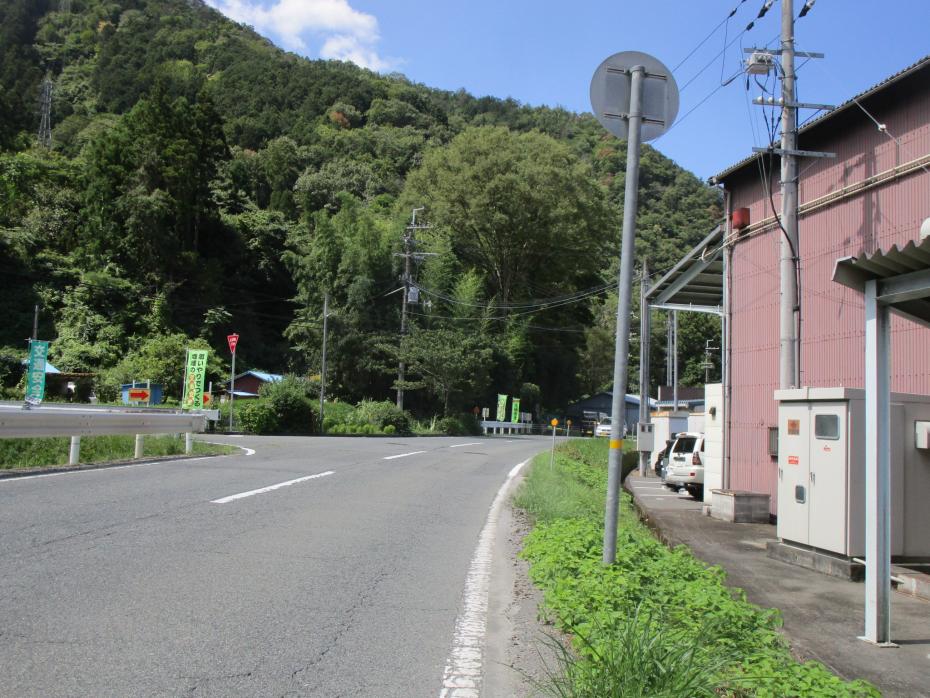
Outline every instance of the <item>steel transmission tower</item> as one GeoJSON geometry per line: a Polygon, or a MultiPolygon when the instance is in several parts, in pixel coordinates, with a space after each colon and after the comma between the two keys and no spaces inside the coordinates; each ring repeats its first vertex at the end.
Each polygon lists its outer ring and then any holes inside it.
{"type": "Polygon", "coordinates": [[[41,86],[40,99],[41,118],[38,133],[38,140],[40,145],[50,149],[52,145],[51,132],[51,111],[53,84],[49,73],[47,74],[41,86]]]}

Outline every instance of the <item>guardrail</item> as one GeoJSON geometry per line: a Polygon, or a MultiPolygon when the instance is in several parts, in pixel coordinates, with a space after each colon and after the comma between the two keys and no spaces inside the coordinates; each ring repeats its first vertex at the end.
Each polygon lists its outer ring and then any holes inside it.
{"type": "Polygon", "coordinates": [[[192,433],[205,431],[207,417],[203,414],[178,414],[171,412],[147,410],[143,412],[87,408],[35,407],[23,410],[20,405],[0,404],[0,438],[71,437],[69,464],[76,465],[79,461],[81,436],[135,434],[135,459],[143,456],[143,434],[185,434],[185,453],[192,453],[192,433]]]}
{"type": "Polygon", "coordinates": [[[0,438],[22,438],[60,436],[80,436],[134,434],[179,433],[202,432],[205,428],[203,415],[165,415],[114,413],[109,412],[95,413],[74,413],[36,409],[17,411],[0,409],[0,438]]]}

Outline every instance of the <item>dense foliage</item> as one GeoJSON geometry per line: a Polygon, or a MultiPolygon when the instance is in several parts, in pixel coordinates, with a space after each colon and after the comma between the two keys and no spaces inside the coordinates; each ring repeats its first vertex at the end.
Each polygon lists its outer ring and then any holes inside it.
{"type": "Polygon", "coordinates": [[[779,631],[779,611],[760,608],[748,602],[743,591],[725,586],[725,573],[696,559],[684,545],[668,550],[636,517],[625,494],[617,542],[616,564],[602,565],[603,525],[603,493],[606,489],[607,444],[602,440],[573,440],[558,448],[554,468],[550,469],[548,453],[538,458],[516,501],[536,518],[537,525],[526,539],[523,554],[531,563],[530,577],[545,593],[545,608],[559,627],[575,637],[575,651],[562,654],[564,675],[555,677],[546,688],[552,695],[591,698],[606,696],[729,696],[733,697],[820,696],[863,698],[880,695],[865,681],[844,682],[818,662],[797,663],[779,631]]]}
{"type": "MultiPolygon", "coordinates": [[[[0,354],[20,356],[38,304],[41,308],[39,337],[53,340],[51,359],[61,370],[96,374],[102,390],[151,366],[167,356],[166,382],[180,373],[186,339],[209,346],[225,361],[225,334],[239,332],[238,367],[319,374],[324,296],[330,296],[328,391],[352,402],[391,397],[399,361],[407,362],[407,406],[419,413],[455,413],[491,403],[494,392],[520,393],[523,384],[537,386],[539,403],[554,407],[604,386],[611,376],[614,295],[597,290],[615,277],[626,150],[588,115],[427,88],[396,74],[380,75],[337,61],[311,61],[281,51],[247,27],[236,25],[197,0],[0,0],[0,314],[0,354]],[[417,259],[412,275],[422,289],[420,303],[410,308],[411,332],[400,342],[399,250],[411,209],[422,207],[416,251],[436,255],[417,259]],[[36,141],[40,82],[53,81],[51,150],[36,141]],[[570,304],[538,302],[570,296],[570,304]]],[[[711,228],[720,214],[717,194],[647,145],[643,158],[639,258],[648,256],[653,269],[665,269],[711,228]]],[[[691,356],[684,375],[699,378],[704,338],[715,332],[702,319],[685,319],[681,353],[691,356]]],[[[215,357],[210,378],[223,380],[228,369],[215,357]]],[[[4,382],[16,385],[16,371],[5,371],[4,382]]]]}

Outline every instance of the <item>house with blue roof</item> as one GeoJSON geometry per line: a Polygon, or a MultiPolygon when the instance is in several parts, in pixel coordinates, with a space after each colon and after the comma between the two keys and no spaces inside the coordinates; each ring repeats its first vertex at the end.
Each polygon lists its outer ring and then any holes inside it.
{"type": "Polygon", "coordinates": [[[283,380],[283,375],[270,373],[256,370],[249,370],[235,376],[233,393],[236,399],[242,399],[257,398],[262,385],[269,383],[275,383],[283,380]]]}

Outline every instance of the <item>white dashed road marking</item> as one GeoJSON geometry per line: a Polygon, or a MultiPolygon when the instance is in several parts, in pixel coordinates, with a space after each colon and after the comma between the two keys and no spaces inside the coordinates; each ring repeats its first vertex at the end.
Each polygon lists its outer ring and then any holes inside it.
{"type": "Polygon", "coordinates": [[[496,529],[501,508],[506,500],[506,492],[512,480],[528,461],[524,461],[512,469],[495,497],[480,535],[466,578],[462,611],[456,620],[452,649],[444,673],[440,698],[479,698],[481,689],[482,663],[487,623],[489,586],[496,529]]]}
{"type": "Polygon", "coordinates": [[[404,457],[414,455],[425,453],[426,451],[420,450],[422,451],[417,451],[389,456],[382,458],[385,460],[390,460],[404,457]]]}
{"type": "Polygon", "coordinates": [[[319,478],[334,474],[334,470],[325,472],[299,478],[279,483],[262,488],[232,495],[215,500],[211,500],[211,503],[224,504],[240,499],[268,492],[310,480],[319,478]]]}
{"type": "Polygon", "coordinates": [[[451,445],[450,444],[449,448],[455,448],[481,444],[481,442],[471,442],[467,443],[451,445]]]}

